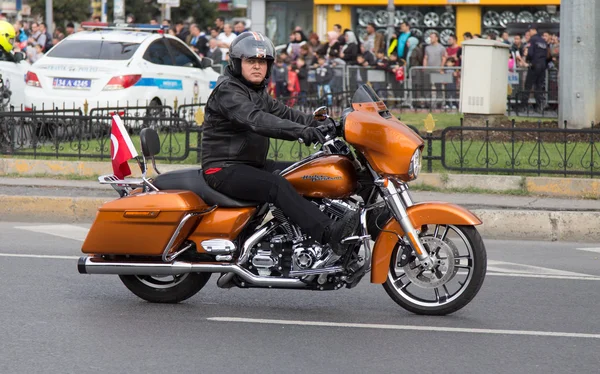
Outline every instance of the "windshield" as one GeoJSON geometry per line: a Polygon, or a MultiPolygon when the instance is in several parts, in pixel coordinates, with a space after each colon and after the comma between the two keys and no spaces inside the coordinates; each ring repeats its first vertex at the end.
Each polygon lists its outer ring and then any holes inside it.
{"type": "Polygon", "coordinates": [[[82,59],[103,60],[127,60],[131,58],[140,45],[139,43],[124,42],[100,40],[65,40],[50,50],[48,54],[49,57],[62,58],[82,59]]]}
{"type": "Polygon", "coordinates": [[[382,101],[375,92],[369,85],[364,84],[356,90],[352,99],[352,104],[367,103],[376,103],[382,101]]]}

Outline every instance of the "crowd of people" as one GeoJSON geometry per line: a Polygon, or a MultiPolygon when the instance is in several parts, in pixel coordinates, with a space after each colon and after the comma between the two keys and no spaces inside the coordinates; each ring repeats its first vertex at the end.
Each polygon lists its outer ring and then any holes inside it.
{"type": "MultiPolygon", "coordinates": [[[[359,38],[354,31],[337,24],[325,36],[324,41],[314,32],[307,34],[298,26],[291,32],[288,44],[277,54],[269,86],[274,97],[294,97],[313,94],[325,95],[330,93],[343,91],[344,66],[366,67],[385,71],[385,81],[373,83],[374,88],[381,91],[404,89],[412,67],[440,68],[440,73],[453,75],[444,83],[433,83],[422,73],[413,80],[411,89],[447,91],[445,106],[454,108],[457,104],[456,91],[460,84],[460,71],[462,51],[456,35],[449,36],[447,46],[442,45],[437,31],[429,34],[427,40],[415,36],[407,22],[402,22],[392,36],[388,47],[385,34],[376,31],[376,24],[369,24],[363,37],[359,38]]],[[[543,90],[540,75],[545,75],[548,68],[559,69],[559,35],[546,32],[541,34],[546,54],[542,58],[530,54],[533,49],[539,56],[541,44],[537,41],[532,49],[532,39],[538,38],[537,31],[534,25],[523,35],[504,32],[498,37],[493,33],[483,36],[488,39],[497,40],[510,46],[509,70],[526,69],[533,78],[521,85],[524,90],[543,90]]],[[[199,56],[211,58],[215,64],[228,65],[228,47],[236,36],[248,29],[243,21],[228,24],[223,17],[218,17],[211,26],[202,27],[198,24],[180,21],[173,23],[169,20],[164,20],[160,23],[154,18],[150,23],[156,25],[161,24],[168,29],[168,33],[179,38],[193,49],[199,56]]],[[[63,30],[58,26],[51,35],[44,23],[17,21],[14,25],[17,32],[15,51],[25,51],[29,61],[33,63],[53,46],[65,37],[77,31],[73,23],[68,23],[63,30]]],[[[465,32],[463,40],[482,38],[482,35],[465,32]]],[[[364,71],[356,76],[357,80],[367,81],[364,71]]],[[[127,23],[134,23],[132,16],[128,16],[127,23]]]]}
{"type": "MultiPolygon", "coordinates": [[[[369,24],[366,29],[366,35],[360,40],[350,28],[342,30],[342,25],[335,25],[333,30],[327,32],[327,40],[322,42],[317,34],[311,33],[308,39],[299,27],[291,33],[289,43],[277,58],[272,77],[272,90],[275,97],[297,96],[303,93],[325,95],[329,93],[342,91],[342,72],[338,67],[353,66],[384,70],[387,76],[384,82],[372,83],[373,87],[384,96],[388,90],[398,91],[405,88],[410,69],[417,67],[432,68],[414,72],[411,90],[446,91],[446,101],[437,103],[448,108],[457,108],[457,92],[460,85],[460,69],[462,58],[462,50],[456,35],[449,36],[447,46],[441,45],[439,33],[433,31],[425,41],[413,35],[409,23],[402,22],[392,36],[390,45],[386,49],[386,38],[384,34],[376,31],[374,24],[369,24]],[[432,83],[427,72],[432,72],[452,75],[445,83],[432,83]],[[314,70],[315,76],[309,83],[307,69],[314,70]]],[[[544,89],[540,76],[545,74],[547,68],[559,69],[559,35],[545,32],[540,36],[544,43],[537,42],[537,29],[533,26],[524,34],[511,35],[504,31],[499,38],[493,33],[485,35],[486,39],[496,40],[510,45],[509,70],[527,70],[523,77],[531,75],[530,79],[523,79],[521,89],[539,91],[544,89]],[[534,49],[536,56],[530,55],[534,49]],[[532,39],[537,43],[532,46],[532,39]]],[[[466,32],[463,36],[464,41],[483,37],[482,35],[466,32]]],[[[358,74],[356,79],[365,81],[365,74],[358,74]]]]}

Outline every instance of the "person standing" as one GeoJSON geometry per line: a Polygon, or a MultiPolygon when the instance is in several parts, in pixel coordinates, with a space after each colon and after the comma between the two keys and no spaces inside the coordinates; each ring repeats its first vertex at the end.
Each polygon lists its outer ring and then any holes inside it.
{"type": "Polygon", "coordinates": [[[220,48],[218,48],[218,41],[215,39],[211,39],[209,42],[209,48],[206,54],[206,57],[211,59],[213,60],[213,64],[219,64],[222,62],[223,58],[222,52],[220,48]]]}
{"type": "Polygon", "coordinates": [[[406,59],[406,44],[411,34],[410,26],[407,21],[403,21],[400,25],[400,35],[398,35],[397,44],[397,51],[398,59],[406,59]]]}
{"type": "Polygon", "coordinates": [[[534,93],[536,104],[536,108],[533,110],[543,110],[543,96],[544,84],[546,73],[547,63],[550,55],[548,45],[544,39],[538,34],[536,25],[529,28],[530,37],[526,60],[529,68],[526,79],[524,89],[525,91],[522,100],[521,105],[526,105],[532,88],[534,89],[534,93]]]}
{"type": "MultiPolygon", "coordinates": [[[[442,69],[445,64],[447,59],[447,55],[446,50],[439,42],[439,36],[436,31],[430,35],[431,44],[426,47],[424,56],[423,65],[425,67],[439,68],[440,72],[444,73],[442,69]]],[[[436,83],[434,84],[437,95],[441,97],[442,85],[441,83],[436,83]]],[[[429,78],[429,87],[431,87],[431,80],[432,74],[438,73],[434,70],[427,71],[429,78]]],[[[432,97],[429,94],[428,97],[432,97]]]]}
{"type": "Polygon", "coordinates": [[[219,44],[220,47],[223,55],[224,55],[229,51],[229,47],[230,45],[237,36],[234,32],[233,34],[233,29],[231,25],[226,23],[223,27],[223,32],[219,34],[218,39],[220,43],[219,44]]]}

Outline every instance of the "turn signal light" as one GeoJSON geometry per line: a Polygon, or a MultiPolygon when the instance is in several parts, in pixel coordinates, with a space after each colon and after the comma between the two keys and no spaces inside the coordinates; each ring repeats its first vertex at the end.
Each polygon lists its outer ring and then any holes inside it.
{"type": "Polygon", "coordinates": [[[25,79],[26,85],[34,87],[40,87],[41,89],[41,84],[36,74],[30,71],[27,71],[25,79]]]}
{"type": "Polygon", "coordinates": [[[110,80],[104,88],[103,90],[116,90],[125,89],[130,87],[134,85],[141,79],[141,74],[135,75],[128,75],[116,76],[110,79],[110,80]]]}

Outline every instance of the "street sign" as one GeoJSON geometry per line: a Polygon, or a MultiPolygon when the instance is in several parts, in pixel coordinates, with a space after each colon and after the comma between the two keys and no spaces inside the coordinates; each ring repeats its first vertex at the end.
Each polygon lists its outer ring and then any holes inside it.
{"type": "Polygon", "coordinates": [[[160,4],[163,4],[168,5],[172,7],[179,7],[180,5],[180,0],[158,0],[156,1],[160,4]]]}

